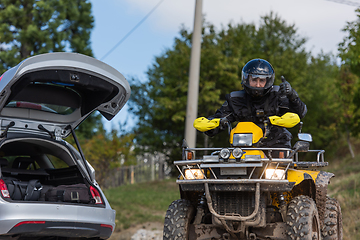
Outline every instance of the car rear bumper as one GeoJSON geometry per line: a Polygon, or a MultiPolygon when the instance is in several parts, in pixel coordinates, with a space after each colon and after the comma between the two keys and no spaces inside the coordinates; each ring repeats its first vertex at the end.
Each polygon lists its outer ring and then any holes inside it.
{"type": "Polygon", "coordinates": [[[115,211],[110,208],[87,206],[76,204],[66,204],[46,203],[42,202],[36,203],[24,203],[6,202],[0,199],[0,235],[16,235],[20,234],[36,236],[89,237],[99,237],[105,239],[111,235],[115,227],[115,211]]]}
{"type": "Polygon", "coordinates": [[[109,238],[112,233],[112,229],[113,229],[111,225],[97,224],[86,223],[72,222],[63,222],[41,221],[24,221],[14,226],[6,235],[20,235],[18,234],[26,235],[26,237],[45,236],[71,237],[83,237],[88,238],[97,237],[105,239],[109,238]]]}

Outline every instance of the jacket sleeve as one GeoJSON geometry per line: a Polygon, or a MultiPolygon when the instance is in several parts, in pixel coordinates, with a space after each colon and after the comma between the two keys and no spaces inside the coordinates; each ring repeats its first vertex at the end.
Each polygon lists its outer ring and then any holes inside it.
{"type": "Polygon", "coordinates": [[[301,119],[304,118],[307,112],[307,107],[305,103],[301,101],[302,100],[298,97],[293,100],[294,101],[289,101],[289,109],[293,112],[298,114],[301,119]]]}
{"type": "MultiPolygon", "coordinates": [[[[216,118],[224,118],[226,117],[230,122],[234,122],[235,120],[235,118],[233,114],[233,110],[228,101],[229,100],[226,100],[223,104],[215,113],[215,114],[208,117],[209,120],[216,118]]],[[[222,131],[221,126],[217,127],[217,128],[204,132],[207,135],[211,137],[217,134],[222,131]]],[[[228,93],[225,97],[226,99],[230,98],[229,97],[228,93]]]]}

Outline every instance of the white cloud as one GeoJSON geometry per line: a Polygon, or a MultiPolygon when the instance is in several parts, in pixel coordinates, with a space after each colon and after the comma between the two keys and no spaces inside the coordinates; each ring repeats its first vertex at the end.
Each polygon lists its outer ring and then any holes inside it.
{"type": "MultiPolygon", "coordinates": [[[[258,24],[261,16],[267,15],[272,11],[277,14],[289,24],[295,24],[300,35],[309,39],[307,46],[317,52],[322,48],[325,52],[336,51],[337,45],[342,40],[344,33],[340,31],[348,21],[354,21],[356,17],[355,11],[356,7],[324,0],[304,0],[300,1],[290,0],[253,0],[249,1],[231,0],[203,0],[203,13],[207,21],[215,25],[218,29],[226,25],[231,22],[236,23],[245,22],[258,24]]],[[[177,33],[182,23],[190,30],[193,28],[193,24],[195,4],[195,0],[164,0],[148,20],[156,31],[163,31],[177,33]]],[[[126,0],[129,7],[134,14],[139,14],[140,11],[144,17],[160,0],[126,0]]]]}

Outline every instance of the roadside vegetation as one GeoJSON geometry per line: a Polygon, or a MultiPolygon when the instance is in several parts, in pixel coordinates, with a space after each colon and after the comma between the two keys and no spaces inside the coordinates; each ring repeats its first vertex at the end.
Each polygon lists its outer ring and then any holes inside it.
{"type": "Polygon", "coordinates": [[[116,227],[115,231],[120,231],[128,228],[132,226],[149,222],[158,222],[163,223],[166,211],[171,202],[180,198],[179,190],[174,178],[161,181],[148,182],[129,185],[125,185],[115,188],[106,189],[104,192],[112,208],[116,210],[116,227]]]}
{"type": "MultiPolygon", "coordinates": [[[[351,156],[339,156],[334,159],[330,162],[328,167],[324,170],[334,173],[335,177],[331,179],[331,183],[329,186],[329,195],[334,198],[338,199],[341,205],[343,221],[343,232],[344,240],[355,240],[360,239],[360,152],[358,152],[353,159],[351,156]]],[[[357,150],[360,145],[359,143],[356,147],[357,150]]]]}

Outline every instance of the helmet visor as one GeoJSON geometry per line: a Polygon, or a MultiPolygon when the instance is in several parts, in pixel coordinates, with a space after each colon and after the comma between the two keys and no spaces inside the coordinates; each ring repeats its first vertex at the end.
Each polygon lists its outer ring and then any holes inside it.
{"type": "Polygon", "coordinates": [[[250,74],[246,74],[245,84],[250,87],[257,88],[267,88],[273,84],[272,77],[272,75],[262,75],[250,74]]]}

